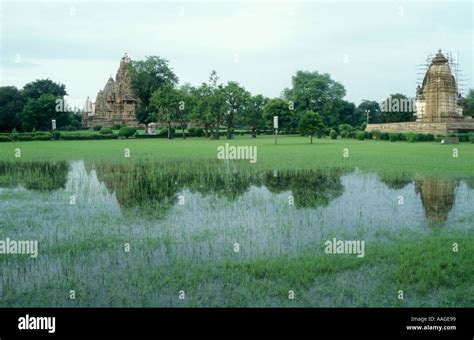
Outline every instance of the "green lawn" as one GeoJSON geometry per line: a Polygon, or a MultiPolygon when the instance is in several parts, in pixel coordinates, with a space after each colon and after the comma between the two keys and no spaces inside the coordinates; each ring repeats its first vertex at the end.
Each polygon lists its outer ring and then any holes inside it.
{"type": "Polygon", "coordinates": [[[466,143],[455,145],[445,145],[435,142],[423,142],[417,143],[340,139],[336,140],[326,139],[315,139],[311,145],[308,138],[292,136],[280,136],[276,146],[272,136],[259,136],[256,140],[249,137],[239,137],[234,140],[210,140],[203,138],[189,138],[185,140],[178,138],[173,140],[161,139],[147,139],[74,141],[45,141],[0,143],[0,160],[15,160],[15,148],[21,148],[21,160],[70,160],[74,159],[95,160],[124,160],[124,148],[130,149],[131,155],[130,160],[145,159],[158,161],[184,159],[191,161],[195,159],[217,159],[217,146],[227,143],[234,145],[257,145],[257,164],[250,164],[246,161],[239,161],[239,165],[262,170],[283,169],[310,169],[320,167],[357,167],[363,170],[389,174],[400,173],[413,177],[420,175],[442,177],[474,177],[474,144],[466,143]],[[458,157],[453,157],[453,148],[458,149],[458,157]],[[348,151],[349,157],[343,158],[344,148],[348,151]]]}

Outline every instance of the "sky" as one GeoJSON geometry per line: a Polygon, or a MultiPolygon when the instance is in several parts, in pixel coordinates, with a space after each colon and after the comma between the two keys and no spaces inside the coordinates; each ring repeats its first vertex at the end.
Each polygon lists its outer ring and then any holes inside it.
{"type": "Polygon", "coordinates": [[[473,31],[474,1],[382,1],[211,1],[205,0],[188,2],[166,1],[42,1],[0,0],[0,86],[14,85],[20,88],[30,81],[46,78],[66,85],[68,100],[73,106],[80,107],[87,96],[94,100],[98,91],[103,88],[109,76],[115,77],[121,58],[126,51],[135,61],[154,54],[166,59],[182,83],[197,85],[208,80],[211,70],[216,70],[222,82],[237,81],[253,94],[262,94],[269,97],[279,97],[284,88],[291,86],[291,78],[299,70],[316,71],[330,74],[331,78],[343,84],[346,90],[346,99],[358,104],[364,99],[381,101],[391,94],[402,93],[414,97],[417,83],[420,79],[419,66],[425,63],[428,55],[436,53],[439,48],[452,54],[460,66],[460,89],[464,95],[473,85],[473,31]]]}

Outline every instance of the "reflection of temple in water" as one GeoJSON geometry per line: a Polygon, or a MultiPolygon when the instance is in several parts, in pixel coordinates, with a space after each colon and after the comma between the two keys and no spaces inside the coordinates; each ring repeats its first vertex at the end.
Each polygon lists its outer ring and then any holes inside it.
{"type": "Polygon", "coordinates": [[[427,218],[430,223],[437,224],[443,223],[447,220],[447,216],[454,206],[455,196],[455,189],[458,181],[446,179],[447,180],[419,180],[415,181],[415,191],[420,194],[421,199],[425,212],[427,218]]]}

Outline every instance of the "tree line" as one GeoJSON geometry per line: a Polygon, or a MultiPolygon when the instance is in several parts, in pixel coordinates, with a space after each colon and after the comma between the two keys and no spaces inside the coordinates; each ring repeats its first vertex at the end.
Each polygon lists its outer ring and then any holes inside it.
{"type": "MultiPolygon", "coordinates": [[[[363,100],[358,106],[344,99],[346,91],[342,84],[332,79],[329,74],[316,71],[298,71],[292,78],[291,87],[283,90],[279,98],[269,98],[260,94],[254,95],[237,82],[233,81],[222,83],[216,71],[211,72],[208,80],[197,86],[187,84],[179,85],[179,80],[166,59],[156,56],[151,56],[141,60],[133,60],[128,64],[132,90],[139,102],[135,112],[138,122],[146,126],[152,122],[159,122],[168,128],[168,138],[172,138],[172,124],[181,126],[184,135],[184,130],[190,121],[203,128],[206,137],[215,139],[219,138],[221,128],[225,127],[227,139],[232,138],[235,127],[244,127],[250,129],[252,137],[256,137],[259,130],[273,129],[273,116],[279,116],[279,130],[283,133],[293,133],[300,132],[312,136],[325,134],[341,125],[364,129],[366,123],[385,123],[415,120],[413,110],[398,110],[391,107],[383,108],[379,102],[371,100],[363,100]]],[[[65,85],[56,83],[48,79],[42,79],[28,83],[21,89],[11,86],[0,87],[0,131],[16,131],[51,130],[51,119],[56,119],[58,129],[79,129],[81,122],[81,112],[75,112],[64,105],[64,98],[67,95],[65,85]],[[58,108],[58,103],[63,105],[58,108]]],[[[470,90],[465,102],[464,114],[474,116],[474,91],[470,90]]],[[[394,94],[389,97],[398,100],[409,100],[404,94],[394,94]]]]}

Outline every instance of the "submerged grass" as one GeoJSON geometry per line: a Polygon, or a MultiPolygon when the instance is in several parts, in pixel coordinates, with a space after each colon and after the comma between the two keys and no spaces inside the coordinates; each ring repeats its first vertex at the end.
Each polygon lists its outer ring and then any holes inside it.
{"type": "Polygon", "coordinates": [[[270,137],[214,141],[201,139],[175,140],[122,140],[6,143],[0,144],[0,186],[10,188],[0,190],[0,238],[37,239],[40,245],[40,256],[36,259],[12,256],[0,256],[0,306],[267,306],[474,306],[474,215],[464,214],[452,225],[421,230],[418,226],[394,228],[392,220],[363,218],[369,209],[375,217],[383,215],[382,207],[357,205],[369,185],[381,203],[389,187],[393,199],[392,218],[410,213],[394,203],[401,189],[412,202],[419,198],[407,184],[432,177],[453,178],[453,183],[429,186],[437,194],[436,188],[441,188],[447,202],[455,199],[455,178],[470,178],[463,187],[466,192],[473,192],[474,146],[467,144],[449,146],[432,143],[398,143],[345,140],[317,140],[312,146],[304,137],[281,137],[276,147],[270,137]],[[216,147],[226,143],[258,145],[258,162],[254,165],[245,161],[225,162],[216,160],[216,147]],[[323,254],[323,241],[334,236],[366,239],[365,256],[323,254]],[[340,178],[356,168],[375,173],[384,185],[375,186],[370,176],[359,178],[352,188],[345,188],[340,178]],[[322,209],[342,196],[343,190],[353,190],[354,200],[340,213],[327,217],[322,209]],[[84,171],[71,170],[63,160],[84,159],[84,171]],[[186,210],[175,204],[180,193],[186,195],[186,210]],[[289,193],[295,194],[295,207],[290,210],[287,202],[289,193]],[[232,245],[238,239],[242,246],[240,254],[233,252],[232,245]],[[70,193],[77,195],[77,204],[72,208],[68,202],[70,193]],[[123,158],[123,148],[131,148],[132,159],[123,158]],[[22,157],[15,160],[12,150],[21,147],[22,157]],[[452,147],[459,148],[459,159],[452,158],[452,147]],[[68,298],[70,289],[76,290],[76,301],[68,298]],[[288,290],[295,290],[296,300],[288,299],[288,290]],[[404,290],[405,300],[397,299],[397,290],[404,290]],[[343,147],[349,149],[349,158],[342,158],[343,147]],[[186,299],[179,300],[179,290],[186,291],[186,299]],[[132,246],[129,254],[123,250],[127,241],[132,246]],[[28,187],[29,191],[16,190],[18,186],[28,187]],[[453,243],[458,243],[458,252],[453,252],[453,243]]]}

